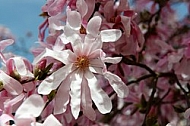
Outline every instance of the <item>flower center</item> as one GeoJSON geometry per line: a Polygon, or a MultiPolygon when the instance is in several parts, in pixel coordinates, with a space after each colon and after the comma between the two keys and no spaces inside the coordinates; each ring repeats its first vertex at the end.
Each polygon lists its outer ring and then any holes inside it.
{"type": "Polygon", "coordinates": [[[78,67],[78,68],[83,70],[84,69],[87,67],[89,67],[89,61],[88,57],[84,56],[79,56],[78,58],[77,56],[77,61],[75,63],[76,67],[78,67]]]}

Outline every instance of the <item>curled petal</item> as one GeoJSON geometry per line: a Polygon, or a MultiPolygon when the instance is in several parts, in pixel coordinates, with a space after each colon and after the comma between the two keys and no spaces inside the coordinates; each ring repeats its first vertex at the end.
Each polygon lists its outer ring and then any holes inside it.
{"type": "Polygon", "coordinates": [[[23,76],[32,77],[30,78],[34,77],[32,73],[28,70],[24,61],[23,58],[19,57],[15,57],[11,58],[14,62],[17,72],[22,76],[23,76]]]}
{"type": "Polygon", "coordinates": [[[9,92],[10,94],[14,95],[18,95],[22,93],[23,89],[22,84],[21,86],[20,82],[9,76],[5,73],[2,71],[0,71],[0,82],[1,80],[3,84],[3,88],[9,92]]]}
{"type": "Polygon", "coordinates": [[[101,88],[98,84],[97,82],[98,82],[96,77],[89,71],[85,72],[85,78],[87,79],[89,88],[90,88],[91,97],[93,101],[97,107],[99,111],[103,114],[109,113],[111,111],[112,107],[111,99],[108,96],[101,88]]]}
{"type": "Polygon", "coordinates": [[[104,77],[108,80],[110,84],[116,93],[117,93],[118,97],[122,98],[127,97],[129,93],[129,89],[128,88],[122,80],[116,75],[112,73],[107,71],[107,72],[104,73],[104,77]]]}
{"type": "Polygon", "coordinates": [[[120,30],[116,29],[107,29],[109,30],[104,30],[100,32],[102,42],[112,42],[116,41],[120,38],[122,34],[120,30]]]}
{"type": "Polygon", "coordinates": [[[14,40],[10,39],[8,39],[0,41],[0,52],[1,52],[8,46],[14,43],[14,40]]]}

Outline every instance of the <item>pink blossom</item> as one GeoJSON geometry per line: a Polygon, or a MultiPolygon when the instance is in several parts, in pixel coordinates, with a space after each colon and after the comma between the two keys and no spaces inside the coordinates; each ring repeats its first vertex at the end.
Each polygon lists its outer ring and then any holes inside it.
{"type": "Polygon", "coordinates": [[[102,43],[95,43],[97,42],[89,43],[87,40],[83,43],[79,43],[73,47],[73,52],[69,50],[65,50],[60,52],[47,49],[34,59],[34,64],[38,62],[43,58],[48,56],[56,59],[60,61],[66,65],[56,71],[51,75],[44,80],[40,85],[38,89],[38,93],[46,95],[49,94],[53,90],[58,89],[57,93],[55,97],[55,101],[54,114],[60,114],[66,111],[68,103],[70,103],[72,115],[76,118],[74,119],[78,118],[79,113],[82,108],[83,113],[90,119],[93,120],[95,119],[95,113],[92,107],[92,101],[94,102],[100,112],[104,114],[110,112],[112,107],[111,100],[106,93],[102,90],[94,73],[102,75],[107,79],[114,90],[115,90],[119,97],[126,97],[128,94],[128,88],[117,75],[111,73],[106,70],[104,62],[117,63],[122,59],[120,58],[113,58],[105,57],[103,52],[100,48],[102,43]],[[61,96],[64,95],[64,97],[61,96]]]}

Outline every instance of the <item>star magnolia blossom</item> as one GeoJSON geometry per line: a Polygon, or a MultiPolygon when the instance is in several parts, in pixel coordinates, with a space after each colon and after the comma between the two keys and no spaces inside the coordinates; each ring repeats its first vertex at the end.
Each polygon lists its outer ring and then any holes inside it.
{"type": "Polygon", "coordinates": [[[80,110],[82,109],[84,115],[86,115],[89,119],[94,120],[96,116],[95,112],[92,107],[92,100],[100,112],[104,114],[110,112],[112,108],[111,100],[107,94],[103,90],[98,83],[98,79],[96,78],[96,74],[104,76],[108,81],[119,97],[123,98],[128,95],[128,88],[120,78],[116,75],[107,71],[104,62],[114,63],[118,63],[121,59],[120,57],[110,58],[112,57],[105,57],[104,52],[100,49],[101,45],[101,42],[97,42],[90,43],[86,40],[84,43],[80,42],[73,47],[73,51],[69,50],[58,51],[54,50],[47,49],[34,59],[34,64],[38,63],[42,59],[45,57],[52,57],[60,61],[66,65],[56,71],[40,83],[38,90],[38,93],[48,95],[52,90],[56,90],[58,87],[57,93],[55,97],[54,114],[60,114],[65,112],[67,108],[68,103],[70,103],[72,113],[75,119],[77,119],[79,115],[80,110]]]}

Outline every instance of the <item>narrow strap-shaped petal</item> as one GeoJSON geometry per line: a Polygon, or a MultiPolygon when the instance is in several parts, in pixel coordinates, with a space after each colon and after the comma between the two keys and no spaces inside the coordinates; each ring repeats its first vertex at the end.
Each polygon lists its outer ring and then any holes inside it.
{"type": "Polygon", "coordinates": [[[104,62],[116,64],[120,62],[122,58],[123,57],[107,57],[103,59],[104,62]]]}
{"type": "Polygon", "coordinates": [[[96,114],[93,108],[92,107],[92,101],[90,93],[90,90],[88,84],[88,82],[85,77],[82,82],[82,95],[81,100],[82,104],[83,114],[89,118],[90,120],[94,121],[96,117],[96,114]]]}
{"type": "Polygon", "coordinates": [[[90,88],[91,97],[93,101],[97,107],[99,111],[103,114],[109,113],[111,111],[112,107],[111,99],[108,96],[101,88],[99,84],[98,86],[98,81],[96,77],[89,71],[86,71],[85,74],[85,78],[87,79],[89,88],[90,88]]]}
{"type": "Polygon", "coordinates": [[[121,79],[122,78],[120,78],[116,75],[112,73],[107,71],[107,72],[104,73],[104,77],[108,80],[110,84],[116,93],[117,93],[118,97],[122,98],[127,97],[129,93],[129,89],[128,88],[125,84],[121,79]]]}
{"type": "Polygon", "coordinates": [[[52,74],[44,80],[41,83],[38,88],[38,93],[41,94],[47,95],[48,94],[53,90],[55,90],[60,84],[67,76],[71,71],[72,65],[73,64],[68,64],[70,65],[67,65],[59,69],[52,74]]]}
{"type": "Polygon", "coordinates": [[[100,32],[102,42],[114,42],[118,40],[121,36],[122,34],[120,30],[116,29],[106,29],[108,30],[104,30],[100,32]]]}
{"type": "Polygon", "coordinates": [[[60,61],[65,64],[69,63],[68,62],[68,60],[67,60],[69,56],[69,53],[72,51],[68,50],[61,51],[57,52],[59,51],[54,51],[47,48],[43,51],[43,52],[34,59],[33,64],[35,64],[39,62],[41,60],[46,57],[51,57],[60,61]]]}
{"type": "Polygon", "coordinates": [[[21,92],[22,94],[23,88],[19,81],[16,80],[8,75],[2,71],[0,69],[0,80],[3,84],[3,88],[8,92],[13,95],[19,95],[21,92]]]}
{"type": "Polygon", "coordinates": [[[75,119],[77,119],[79,115],[80,110],[81,94],[81,85],[83,77],[83,73],[78,70],[74,72],[73,72],[71,76],[71,84],[70,88],[71,88],[70,94],[71,98],[70,104],[71,108],[71,111],[75,119]]]}
{"type": "Polygon", "coordinates": [[[69,97],[70,85],[71,81],[69,75],[61,84],[59,88],[55,97],[54,112],[54,114],[61,114],[65,112],[67,108],[67,105],[69,102],[70,95],[69,97]]]}

